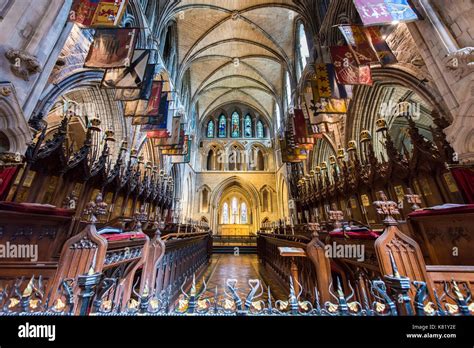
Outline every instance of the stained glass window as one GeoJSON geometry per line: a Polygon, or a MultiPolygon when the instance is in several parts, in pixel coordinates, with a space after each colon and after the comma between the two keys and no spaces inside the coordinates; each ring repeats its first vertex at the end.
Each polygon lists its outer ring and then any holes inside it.
{"type": "Polygon", "coordinates": [[[251,138],[252,136],[252,122],[250,114],[245,117],[244,126],[244,136],[247,138],[251,138]]]}
{"type": "Polygon", "coordinates": [[[227,203],[224,203],[222,211],[222,223],[225,224],[229,224],[229,207],[227,203]]]}
{"type": "Polygon", "coordinates": [[[210,120],[208,124],[207,135],[208,138],[214,138],[214,121],[210,120]]]}
{"type": "Polygon", "coordinates": [[[232,115],[232,122],[231,120],[232,129],[231,134],[232,138],[236,138],[240,137],[240,123],[239,114],[236,112],[235,111],[232,115]]]}
{"type": "Polygon", "coordinates": [[[221,115],[219,119],[219,131],[218,136],[221,138],[225,138],[226,136],[226,117],[223,115],[221,115]]]}
{"type": "Polygon", "coordinates": [[[238,221],[238,200],[235,196],[232,200],[232,206],[231,211],[232,209],[231,220],[231,224],[236,224],[240,223],[238,221]]]}
{"type": "Polygon", "coordinates": [[[258,121],[257,124],[257,138],[264,138],[264,127],[262,121],[258,121]]]}
{"type": "Polygon", "coordinates": [[[240,223],[243,224],[247,224],[248,222],[247,208],[246,203],[243,202],[241,205],[241,219],[240,223]]]}

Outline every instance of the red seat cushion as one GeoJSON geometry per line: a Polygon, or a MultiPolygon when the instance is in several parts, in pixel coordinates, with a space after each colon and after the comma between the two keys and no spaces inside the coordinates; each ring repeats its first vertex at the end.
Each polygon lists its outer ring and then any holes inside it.
{"type": "MultiPolygon", "coordinates": [[[[373,231],[355,232],[351,232],[349,231],[345,233],[346,236],[352,239],[368,239],[373,240],[377,239],[380,235],[380,234],[373,231]]],[[[336,238],[344,238],[344,232],[340,231],[334,231],[329,233],[330,236],[336,238]]]]}
{"type": "Polygon", "coordinates": [[[62,216],[68,217],[75,214],[74,210],[58,208],[53,206],[30,203],[22,203],[8,202],[2,201],[4,202],[0,202],[0,210],[5,210],[18,212],[25,213],[38,214],[45,215],[62,216]]]}
{"type": "Polygon", "coordinates": [[[459,214],[474,213],[474,204],[470,204],[468,205],[459,205],[451,207],[443,208],[443,206],[435,207],[416,211],[408,215],[408,216],[413,218],[417,217],[432,216],[444,215],[453,214],[459,214]]]}
{"type": "Polygon", "coordinates": [[[138,232],[126,232],[128,233],[110,234],[103,234],[102,236],[109,241],[118,241],[129,240],[142,239],[146,239],[146,235],[144,233],[138,232]]]}

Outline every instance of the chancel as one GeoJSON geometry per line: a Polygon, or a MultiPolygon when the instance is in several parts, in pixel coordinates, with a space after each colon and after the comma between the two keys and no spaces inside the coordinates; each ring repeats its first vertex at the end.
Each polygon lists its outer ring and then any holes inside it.
{"type": "MultiPolygon", "coordinates": [[[[0,316],[8,316],[284,316],[469,316],[474,314],[474,93],[473,1],[411,0],[0,0],[0,316]]],[[[33,326],[25,326],[22,334],[38,336],[33,326]]]]}

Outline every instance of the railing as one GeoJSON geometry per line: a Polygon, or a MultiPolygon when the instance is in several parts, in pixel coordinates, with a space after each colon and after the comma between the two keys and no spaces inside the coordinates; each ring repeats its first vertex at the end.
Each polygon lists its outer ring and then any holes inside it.
{"type": "Polygon", "coordinates": [[[257,241],[257,236],[255,235],[246,236],[238,235],[215,235],[213,236],[214,244],[224,245],[228,244],[249,245],[256,245],[257,241]]]}
{"type": "Polygon", "coordinates": [[[183,290],[188,280],[182,283],[179,300],[173,301],[171,291],[150,292],[146,289],[140,293],[136,292],[126,302],[126,306],[122,306],[123,301],[111,301],[108,294],[116,290],[117,284],[110,279],[103,279],[101,283],[96,282],[94,275],[84,275],[78,280],[82,290],[78,297],[72,295],[72,284],[65,282],[62,291],[62,297],[53,304],[49,305],[49,299],[44,298],[41,289],[41,281],[36,282],[32,279],[27,288],[22,294],[15,288],[11,291],[4,289],[0,290],[0,316],[71,316],[79,301],[92,310],[83,313],[94,316],[279,316],[399,316],[403,315],[418,316],[469,316],[474,314],[474,306],[471,293],[468,288],[460,288],[455,281],[445,282],[444,293],[433,302],[427,301],[427,283],[412,281],[406,277],[398,276],[395,264],[393,275],[386,275],[383,280],[378,279],[370,281],[370,293],[376,299],[370,302],[365,292],[362,301],[354,300],[354,291],[351,287],[350,295],[345,295],[340,282],[335,286],[331,283],[328,291],[331,297],[329,301],[322,301],[320,295],[322,289],[314,288],[314,300],[306,300],[301,294],[309,292],[298,283],[289,278],[289,292],[287,300],[275,300],[271,295],[270,287],[264,288],[261,281],[257,279],[248,280],[247,285],[249,290],[246,294],[241,291],[236,280],[228,279],[223,292],[219,292],[217,287],[208,291],[205,280],[201,289],[197,288],[194,276],[189,290],[183,290]],[[404,283],[414,288],[415,294],[414,298],[406,297],[403,289],[391,287],[394,282],[404,283]],[[455,305],[443,300],[448,297],[453,300],[455,305]],[[405,312],[406,308],[415,308],[408,313],[405,312]]]}
{"type": "MultiPolygon", "coordinates": [[[[318,257],[322,249],[313,245],[318,243],[317,239],[314,241],[304,236],[290,236],[259,233],[257,241],[257,250],[258,256],[264,266],[272,272],[283,284],[287,284],[287,280],[290,276],[300,282],[304,290],[303,295],[307,298],[314,300],[315,295],[312,289],[318,287],[326,289],[329,283],[325,277],[329,278],[329,261],[323,257],[320,261],[314,262],[318,257]],[[281,255],[279,248],[291,248],[300,249],[307,255],[311,255],[314,257],[286,257],[281,255]]],[[[325,290],[322,295],[324,300],[329,299],[329,295],[325,290]]]]}
{"type": "Polygon", "coordinates": [[[166,290],[173,294],[177,293],[180,286],[184,283],[186,279],[190,279],[192,275],[199,272],[208,262],[212,253],[212,237],[210,233],[192,233],[188,234],[168,234],[163,239],[165,246],[165,251],[164,256],[160,262],[156,265],[156,270],[155,291],[160,292],[166,290]]]}

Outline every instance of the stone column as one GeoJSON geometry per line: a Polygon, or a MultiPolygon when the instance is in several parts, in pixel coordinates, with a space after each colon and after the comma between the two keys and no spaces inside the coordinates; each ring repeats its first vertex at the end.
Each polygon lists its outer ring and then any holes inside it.
{"type": "Polygon", "coordinates": [[[474,69],[474,48],[472,43],[474,39],[474,30],[471,25],[472,19],[468,16],[472,11],[470,1],[460,1],[452,2],[449,7],[441,0],[415,0],[415,6],[426,19],[408,24],[408,28],[412,36],[441,96],[441,100],[433,101],[437,104],[447,107],[449,115],[452,119],[452,124],[445,131],[461,162],[474,162],[474,135],[471,131],[474,118],[472,110],[474,106],[474,81],[473,77],[474,69]]]}

